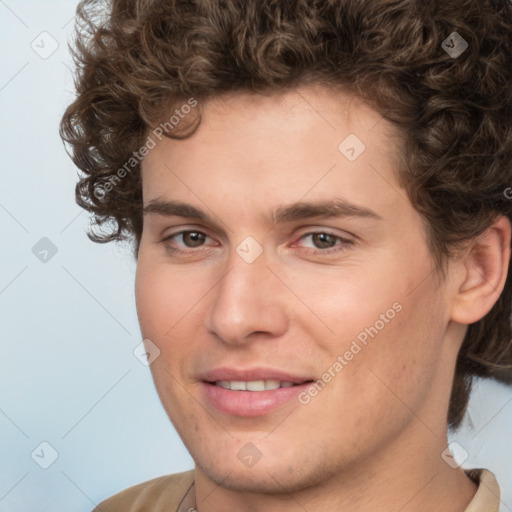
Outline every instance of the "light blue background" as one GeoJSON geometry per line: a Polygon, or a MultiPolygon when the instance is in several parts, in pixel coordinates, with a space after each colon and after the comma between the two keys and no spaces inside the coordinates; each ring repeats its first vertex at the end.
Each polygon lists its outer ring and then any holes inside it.
{"type": "MultiPolygon", "coordinates": [[[[58,125],[64,109],[74,96],[67,42],[73,27],[75,1],[0,0],[0,40],[2,61],[0,68],[0,231],[0,336],[2,347],[0,362],[0,512],[89,511],[102,499],[126,487],[160,475],[190,469],[194,465],[160,405],[148,369],[135,358],[132,351],[141,341],[134,303],[133,289],[135,266],[129,247],[92,244],[84,234],[89,220],[74,202],[76,171],[58,136],[58,125]],[[37,465],[30,454],[45,440],[58,452],[58,459],[46,470],[37,465]],[[48,237],[59,251],[45,264],[35,257],[31,248],[43,237],[48,237]],[[60,47],[45,60],[31,48],[32,40],[48,51],[52,40],[38,35],[46,30],[60,47]]],[[[478,385],[470,403],[470,418],[455,439],[470,453],[466,467],[488,467],[496,473],[503,490],[503,510],[512,510],[512,479],[509,460],[512,454],[512,390],[493,383],[478,385]]]]}

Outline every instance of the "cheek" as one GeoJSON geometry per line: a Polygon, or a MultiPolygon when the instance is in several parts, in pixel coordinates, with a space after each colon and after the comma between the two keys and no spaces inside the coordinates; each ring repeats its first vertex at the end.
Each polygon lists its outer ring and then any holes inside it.
{"type": "MultiPolygon", "coordinates": [[[[201,329],[204,324],[204,300],[211,286],[206,279],[195,278],[186,267],[181,269],[153,261],[142,254],[138,262],[135,283],[135,292],[138,318],[142,337],[150,340],[160,349],[160,355],[150,366],[157,390],[164,401],[169,402],[168,397],[180,392],[182,386],[176,386],[176,380],[187,383],[190,378],[189,372],[197,363],[196,359],[204,354],[201,338],[201,329]]],[[[166,409],[174,407],[171,400],[166,409]]]]}
{"type": "MultiPolygon", "coordinates": [[[[170,267],[149,261],[141,250],[138,261],[135,282],[135,294],[138,318],[143,338],[151,340],[160,349],[160,356],[153,361],[150,367],[156,389],[167,413],[172,421],[177,415],[188,416],[188,409],[178,406],[179,402],[175,397],[182,390],[182,386],[176,386],[176,381],[184,380],[179,370],[188,365],[188,360],[192,357],[191,342],[193,337],[187,334],[187,329],[191,327],[190,319],[194,316],[192,306],[199,300],[197,296],[197,287],[186,285],[184,278],[180,281],[179,273],[170,271],[170,267]]],[[[193,416],[187,419],[189,425],[194,425],[193,416]]],[[[197,317],[194,321],[197,326],[197,317]]]]}
{"type": "Polygon", "coordinates": [[[338,269],[314,275],[290,276],[289,280],[294,283],[294,290],[314,314],[297,315],[299,330],[306,334],[324,354],[325,371],[340,357],[346,355],[343,372],[351,374],[350,378],[359,383],[363,380],[368,384],[377,379],[370,370],[390,383],[398,379],[413,382],[421,374],[429,371],[438,362],[436,357],[443,337],[443,322],[445,322],[444,301],[432,278],[425,279],[429,271],[428,260],[420,267],[397,263],[396,254],[390,258],[379,258],[379,265],[338,269]]]}
{"type": "Polygon", "coordinates": [[[301,331],[308,334],[318,347],[322,348],[330,354],[334,352],[341,354],[350,349],[351,341],[358,341],[363,348],[366,341],[368,346],[374,337],[379,337],[403,316],[400,310],[404,308],[400,300],[403,295],[399,283],[386,282],[368,268],[362,269],[355,266],[349,266],[344,268],[333,268],[328,272],[322,271],[290,275],[287,281],[293,283],[293,290],[307,308],[296,300],[296,316],[301,331]]]}
{"type": "Polygon", "coordinates": [[[143,336],[163,340],[167,339],[172,333],[178,323],[192,312],[206,292],[206,284],[202,285],[189,274],[155,262],[147,261],[145,257],[141,255],[138,262],[135,283],[135,293],[137,310],[139,322],[143,336]]]}
{"type": "Polygon", "coordinates": [[[135,283],[135,293],[138,318],[142,334],[144,338],[152,339],[161,337],[166,325],[169,329],[171,319],[168,314],[168,309],[169,294],[164,293],[165,288],[163,280],[157,278],[157,273],[151,270],[151,266],[145,264],[139,257],[137,268],[135,283]]]}
{"type": "MultiPolygon", "coordinates": [[[[372,302],[363,318],[357,320],[364,323],[351,325],[347,331],[351,335],[343,336],[337,346],[331,346],[332,361],[337,353],[342,356],[343,368],[333,390],[352,411],[356,425],[361,427],[367,422],[389,421],[398,424],[408,420],[412,411],[419,411],[431,388],[437,372],[443,337],[442,301],[434,289],[423,289],[415,295],[395,289],[372,302]]],[[[347,318],[355,318],[357,311],[344,310],[347,318]]]]}

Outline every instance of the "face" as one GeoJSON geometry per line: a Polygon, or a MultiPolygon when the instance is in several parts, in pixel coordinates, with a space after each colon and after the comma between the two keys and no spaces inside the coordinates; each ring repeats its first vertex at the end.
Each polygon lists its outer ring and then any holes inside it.
{"type": "Polygon", "coordinates": [[[299,489],[347,471],[371,476],[371,468],[397,457],[408,444],[425,451],[445,435],[450,382],[456,355],[446,344],[449,311],[445,289],[436,279],[422,221],[398,183],[393,156],[398,146],[388,122],[358,99],[339,92],[306,86],[297,90],[265,97],[239,93],[210,100],[203,105],[202,122],[195,134],[184,140],[158,139],[143,163],[144,224],[137,266],[136,299],[142,335],[161,351],[150,367],[161,402],[196,463],[196,472],[231,489],[277,491],[299,489]]]}

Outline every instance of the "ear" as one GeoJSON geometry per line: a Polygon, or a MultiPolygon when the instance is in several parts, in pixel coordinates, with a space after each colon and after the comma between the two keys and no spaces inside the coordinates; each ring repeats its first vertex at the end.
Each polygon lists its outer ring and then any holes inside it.
{"type": "Polygon", "coordinates": [[[468,325],[477,322],[490,311],[498,299],[504,287],[506,281],[510,258],[511,228],[510,220],[502,216],[481,235],[472,240],[463,258],[455,264],[462,270],[459,274],[461,278],[457,280],[457,286],[456,295],[453,301],[451,319],[459,323],[468,325]]]}

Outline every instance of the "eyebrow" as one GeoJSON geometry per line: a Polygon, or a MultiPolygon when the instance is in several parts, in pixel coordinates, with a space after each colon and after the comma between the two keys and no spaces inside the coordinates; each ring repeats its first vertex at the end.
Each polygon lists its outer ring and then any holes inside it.
{"type": "MultiPolygon", "coordinates": [[[[377,220],[382,220],[382,217],[372,210],[368,208],[353,204],[342,199],[332,199],[312,202],[306,202],[302,201],[278,207],[270,213],[269,220],[272,224],[277,223],[282,223],[315,218],[354,217],[367,218],[377,220]]],[[[207,213],[189,204],[178,201],[156,199],[149,202],[143,209],[143,214],[146,215],[152,214],[164,216],[176,216],[203,221],[211,224],[215,224],[214,218],[207,213]]]]}

